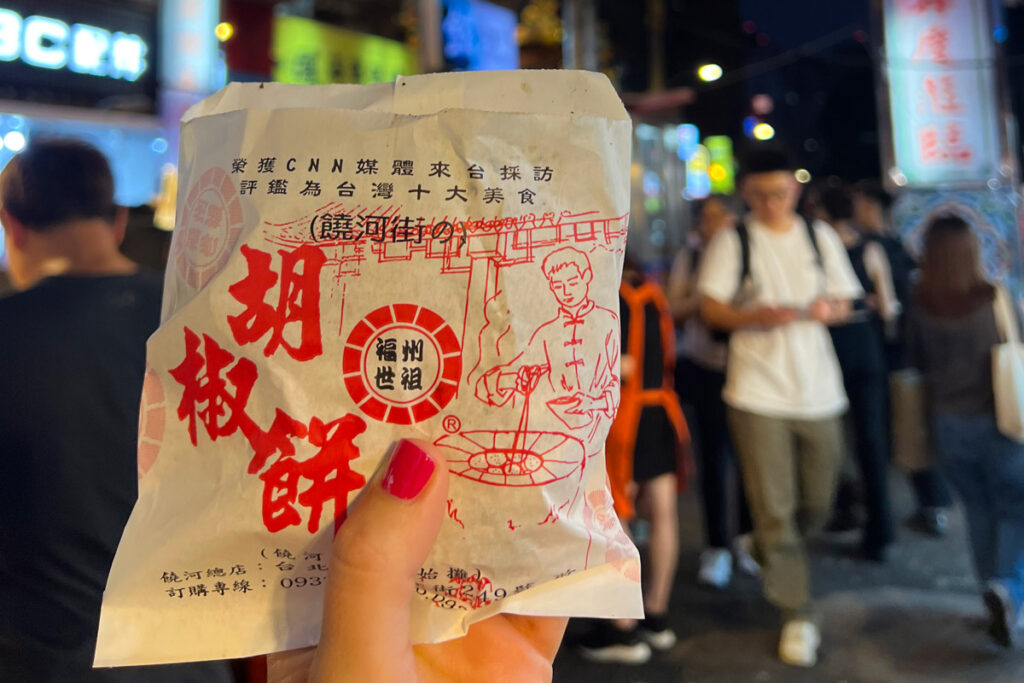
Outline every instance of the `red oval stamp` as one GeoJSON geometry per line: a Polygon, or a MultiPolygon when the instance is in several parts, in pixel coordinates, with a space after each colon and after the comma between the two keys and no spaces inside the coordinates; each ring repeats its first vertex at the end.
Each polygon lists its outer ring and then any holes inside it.
{"type": "Polygon", "coordinates": [[[195,289],[201,289],[218,272],[224,267],[242,231],[243,217],[242,206],[233,182],[228,173],[219,168],[211,168],[202,174],[190,189],[181,215],[177,217],[175,244],[175,264],[179,276],[195,289]]]}

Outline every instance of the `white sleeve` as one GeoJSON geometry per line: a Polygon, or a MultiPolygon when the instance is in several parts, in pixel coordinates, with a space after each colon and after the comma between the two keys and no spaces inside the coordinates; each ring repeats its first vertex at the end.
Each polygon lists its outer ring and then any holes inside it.
{"type": "Polygon", "coordinates": [[[720,231],[707,247],[702,257],[697,286],[698,292],[702,295],[723,303],[733,302],[740,285],[739,280],[741,272],[741,256],[739,239],[735,229],[720,231]]]}
{"type": "Polygon", "coordinates": [[[690,294],[691,268],[692,254],[684,247],[677,255],[670,270],[665,293],[671,309],[674,314],[679,310],[690,294]]]}
{"type": "Polygon", "coordinates": [[[814,226],[826,276],[826,284],[825,291],[827,296],[838,299],[854,299],[862,297],[864,293],[858,278],[853,269],[841,240],[835,230],[824,222],[816,221],[814,226]]]}
{"type": "Polygon", "coordinates": [[[896,318],[901,313],[901,305],[896,296],[891,274],[891,268],[883,247],[877,241],[870,241],[865,245],[864,254],[864,264],[868,275],[874,284],[879,303],[879,312],[882,319],[887,322],[896,318]]]}

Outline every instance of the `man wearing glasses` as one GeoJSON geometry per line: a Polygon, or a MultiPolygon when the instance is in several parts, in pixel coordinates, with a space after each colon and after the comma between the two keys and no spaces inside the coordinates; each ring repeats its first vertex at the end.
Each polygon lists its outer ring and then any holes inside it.
{"type": "Polygon", "coordinates": [[[749,156],[742,170],[741,193],[751,210],[741,225],[717,235],[706,251],[698,284],[702,298],[701,313],[710,327],[730,332],[724,399],[753,519],[757,560],[761,561],[766,598],[780,609],[784,623],[779,648],[780,659],[794,666],[812,666],[816,661],[820,635],[810,593],[810,581],[804,545],[806,536],[822,526],[829,516],[841,457],[840,415],[848,408],[840,371],[826,326],[848,316],[851,300],[864,295],[841,242],[830,226],[814,220],[811,225],[794,211],[801,191],[785,151],[764,146],[749,156]]]}

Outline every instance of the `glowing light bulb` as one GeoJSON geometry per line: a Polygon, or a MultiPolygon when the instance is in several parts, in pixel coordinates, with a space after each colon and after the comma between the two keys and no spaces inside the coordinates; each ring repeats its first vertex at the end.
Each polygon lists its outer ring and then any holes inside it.
{"type": "Polygon", "coordinates": [[[214,32],[219,41],[225,42],[231,38],[234,34],[234,26],[229,22],[221,22],[215,27],[214,32]]]}
{"type": "Polygon", "coordinates": [[[717,64],[710,63],[712,64],[704,64],[697,69],[697,75],[702,81],[709,82],[715,81],[722,77],[723,73],[722,67],[717,64]]]}
{"type": "Polygon", "coordinates": [[[762,122],[753,127],[753,134],[756,139],[763,141],[772,139],[775,134],[775,130],[770,124],[762,122]]]}
{"type": "Polygon", "coordinates": [[[3,138],[4,145],[13,152],[17,153],[24,149],[26,142],[25,136],[20,131],[9,131],[3,138]]]}

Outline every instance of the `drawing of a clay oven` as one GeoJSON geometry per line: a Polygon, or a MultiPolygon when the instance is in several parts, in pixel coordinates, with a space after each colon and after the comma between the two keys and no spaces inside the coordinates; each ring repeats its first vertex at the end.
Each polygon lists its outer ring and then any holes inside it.
{"type": "Polygon", "coordinates": [[[582,442],[566,435],[554,432],[503,430],[475,430],[446,435],[434,443],[445,451],[451,473],[490,485],[512,487],[544,485],[568,477],[579,469],[584,461],[585,453],[582,442]]]}

